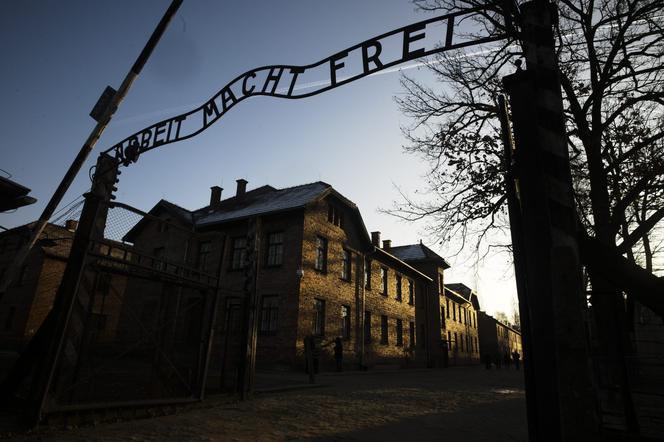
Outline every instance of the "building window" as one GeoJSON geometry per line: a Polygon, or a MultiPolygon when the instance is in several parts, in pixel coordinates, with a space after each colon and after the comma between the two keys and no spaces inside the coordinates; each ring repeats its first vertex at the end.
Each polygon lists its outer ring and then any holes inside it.
{"type": "Polygon", "coordinates": [[[396,345],[399,346],[403,346],[403,327],[402,320],[397,318],[396,323],[396,345]]]}
{"type": "Polygon", "coordinates": [[[341,279],[347,281],[351,281],[351,256],[352,256],[350,251],[344,249],[342,253],[342,260],[341,279]]]}
{"type": "Polygon", "coordinates": [[[317,336],[324,336],[325,332],[325,301],[320,299],[314,299],[313,306],[314,311],[313,318],[313,322],[312,333],[317,336]]]}
{"type": "Polygon", "coordinates": [[[439,294],[444,294],[444,289],[443,276],[442,274],[438,274],[439,286],[439,294]]]}
{"type": "Polygon", "coordinates": [[[456,315],[457,309],[455,304],[453,302],[452,306],[453,320],[456,321],[456,315]]]}
{"type": "Polygon", "coordinates": [[[343,228],[343,213],[336,207],[332,205],[328,205],[328,221],[336,226],[343,228]]]}
{"type": "Polygon", "coordinates": [[[232,252],[231,269],[235,270],[242,269],[246,264],[246,238],[244,237],[233,238],[232,248],[232,252]]]}
{"type": "Polygon", "coordinates": [[[267,258],[266,262],[267,266],[278,266],[282,264],[283,260],[283,232],[276,232],[268,234],[267,254],[267,258]]]}
{"type": "Polygon", "coordinates": [[[463,333],[460,333],[460,349],[463,353],[464,349],[464,337],[463,333]]]}
{"type": "Polygon", "coordinates": [[[461,324],[462,322],[462,309],[461,305],[457,305],[458,309],[458,319],[461,324]]]}
{"type": "Polygon", "coordinates": [[[449,319],[450,319],[450,307],[449,298],[446,298],[446,310],[447,310],[446,314],[446,318],[449,319]]]}
{"type": "Polygon", "coordinates": [[[401,301],[402,301],[402,276],[400,275],[396,275],[396,300],[401,301]]]}
{"type": "Polygon", "coordinates": [[[261,310],[260,334],[265,335],[272,335],[276,334],[278,326],[278,296],[272,295],[262,295],[261,310]]]}
{"type": "Polygon", "coordinates": [[[415,323],[413,322],[409,322],[409,344],[411,349],[415,349],[415,323]]]}
{"type": "Polygon", "coordinates": [[[410,305],[414,305],[414,284],[412,280],[408,280],[408,290],[409,298],[408,302],[410,305]]]}
{"type": "Polygon", "coordinates": [[[388,336],[388,317],[385,315],[381,315],[381,338],[380,343],[383,345],[387,345],[389,341],[388,336]]]}
{"type": "Polygon", "coordinates": [[[369,311],[365,311],[364,314],[364,339],[365,343],[370,343],[372,339],[371,332],[372,329],[371,324],[371,312],[369,311]]]}
{"type": "Polygon", "coordinates": [[[327,252],[328,242],[326,238],[317,235],[316,242],[316,254],[315,269],[322,272],[327,272],[327,252]]]}
{"type": "Polygon", "coordinates": [[[349,306],[342,305],[341,310],[341,334],[343,339],[350,339],[351,335],[351,310],[349,306]]]}
{"type": "Polygon", "coordinates": [[[458,349],[457,332],[454,332],[454,350],[456,351],[458,349]]]}
{"type": "Polygon", "coordinates": [[[381,294],[385,296],[389,295],[388,294],[388,272],[387,268],[381,266],[380,271],[382,290],[381,294]]]}
{"type": "Polygon", "coordinates": [[[451,339],[451,333],[449,330],[447,333],[448,349],[451,349],[452,340],[451,339]]]}
{"type": "Polygon", "coordinates": [[[446,324],[445,323],[445,307],[443,306],[441,306],[441,328],[444,329],[445,329],[446,324]]]}
{"type": "Polygon", "coordinates": [[[366,260],[365,265],[364,279],[365,283],[365,287],[367,290],[371,290],[371,264],[372,264],[371,260],[366,260]]]}
{"type": "Polygon", "coordinates": [[[206,271],[208,270],[210,251],[211,253],[211,245],[212,247],[211,241],[207,241],[199,243],[198,256],[198,268],[201,270],[206,271]]]}

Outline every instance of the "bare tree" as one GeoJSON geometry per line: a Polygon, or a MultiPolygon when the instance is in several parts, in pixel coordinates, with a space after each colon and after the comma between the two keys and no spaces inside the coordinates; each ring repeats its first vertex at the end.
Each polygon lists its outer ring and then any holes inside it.
{"type": "Polygon", "coordinates": [[[510,320],[508,316],[505,312],[501,311],[496,311],[494,315],[495,319],[504,324],[510,326],[512,325],[510,320]]]}
{"type": "MultiPolygon", "coordinates": [[[[664,12],[661,0],[558,0],[559,20],[556,34],[575,193],[581,219],[588,232],[607,245],[615,246],[639,263],[652,261],[660,250],[649,247],[664,215],[664,12]]],[[[495,246],[493,233],[506,227],[504,187],[501,164],[502,156],[495,102],[502,89],[501,78],[512,70],[523,54],[517,33],[510,33],[511,37],[470,56],[459,53],[443,53],[428,59],[427,66],[441,84],[428,86],[409,77],[401,78],[405,94],[396,99],[400,107],[413,123],[403,129],[408,142],[406,150],[425,159],[430,166],[423,199],[405,195],[393,213],[409,220],[426,219],[441,241],[459,237],[465,245],[471,238],[477,251],[495,246]]],[[[485,6],[485,11],[474,16],[474,26],[461,28],[471,33],[508,32],[502,20],[504,2],[486,4],[483,0],[414,0],[420,10],[447,12],[485,6]]],[[[518,30],[519,14],[517,5],[508,13],[518,30]]]]}

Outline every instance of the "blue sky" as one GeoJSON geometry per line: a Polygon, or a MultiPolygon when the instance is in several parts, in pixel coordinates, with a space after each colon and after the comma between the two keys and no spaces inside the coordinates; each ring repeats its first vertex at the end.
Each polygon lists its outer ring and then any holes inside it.
{"type": "MultiPolygon", "coordinates": [[[[238,177],[249,180],[249,189],[266,184],[284,187],[321,180],[329,183],[359,206],[369,230],[379,230],[394,246],[423,240],[438,251],[440,246],[427,240],[420,225],[405,224],[377,210],[391,207],[398,198],[397,185],[407,192],[423,189],[426,166],[416,158],[403,153],[400,126],[408,123],[393,101],[401,92],[398,72],[369,77],[315,97],[299,100],[287,100],[259,97],[246,99],[198,137],[147,152],[134,166],[124,169],[117,199],[147,210],[162,197],[191,209],[207,204],[210,185],[222,185],[225,197],[233,194],[238,177]]],[[[11,227],[36,219],[94,124],[88,113],[107,84],[117,88],[170,2],[166,0],[112,1],[3,0],[0,4],[0,98],[1,168],[11,173],[13,179],[31,188],[39,203],[0,217],[1,226],[11,227]]],[[[142,128],[200,105],[236,76],[248,70],[268,64],[309,64],[373,36],[429,17],[406,0],[266,1],[220,1],[186,0],[64,200],[68,203],[89,188],[88,170],[98,153],[142,128]]],[[[479,290],[484,309],[510,311],[515,290],[506,256],[498,256],[476,269],[459,262],[448,273],[447,282],[462,282],[479,290]]],[[[432,80],[426,71],[411,68],[407,73],[427,82],[432,80]]]]}

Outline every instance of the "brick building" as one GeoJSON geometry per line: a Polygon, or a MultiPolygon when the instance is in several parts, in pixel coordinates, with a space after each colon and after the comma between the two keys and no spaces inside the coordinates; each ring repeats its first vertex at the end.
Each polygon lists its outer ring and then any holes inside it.
{"type": "Polygon", "coordinates": [[[444,270],[450,267],[444,259],[427,247],[420,243],[409,245],[390,247],[391,253],[429,277],[429,281],[427,289],[428,296],[424,302],[418,304],[418,317],[422,319],[418,324],[422,331],[427,337],[426,342],[429,356],[428,366],[445,366],[444,330],[444,318],[439,315],[441,311],[441,300],[443,296],[444,270]]]}
{"type": "Polygon", "coordinates": [[[451,364],[476,364],[480,362],[480,343],[478,319],[478,314],[480,307],[477,295],[473,290],[461,283],[445,284],[445,300],[441,316],[445,316],[443,324],[449,350],[451,364]]]}
{"type": "MultiPolygon", "coordinates": [[[[367,366],[386,363],[424,363],[431,359],[427,322],[423,316],[431,278],[393,254],[388,241],[380,248],[380,232],[368,233],[357,206],[325,183],[319,182],[282,189],[265,186],[247,191],[247,181],[237,180],[236,194],[229,198],[221,199],[222,189],[216,186],[211,189],[210,204],[198,210],[189,211],[163,200],[153,207],[150,214],[196,231],[195,245],[158,228],[146,220],[139,222],[123,239],[141,250],[168,258],[169,254],[189,250],[188,262],[192,265],[220,276],[221,292],[214,337],[210,371],[225,377],[231,375],[238,350],[245,279],[247,229],[250,220],[258,220],[259,253],[256,281],[259,302],[257,366],[302,366],[304,339],[308,334],[318,337],[322,350],[322,364],[332,364],[332,343],[337,336],[344,341],[344,361],[348,366],[361,364],[367,366]]],[[[130,295],[127,299],[141,299],[130,295]]]]}
{"type": "Polygon", "coordinates": [[[490,316],[481,310],[478,314],[479,335],[480,345],[480,352],[482,360],[490,359],[493,362],[498,359],[503,360],[506,354],[510,354],[516,350],[523,359],[523,352],[520,332],[490,316]]]}
{"type": "MultiPolygon", "coordinates": [[[[70,222],[66,228],[48,223],[35,247],[32,249],[16,277],[0,300],[0,340],[4,350],[20,350],[30,337],[34,335],[48,313],[61,280],[69,253],[76,223],[70,222]]],[[[0,274],[4,274],[19,248],[28,240],[33,223],[0,232],[0,274]]]]}
{"type": "MultiPolygon", "coordinates": [[[[51,309],[67,263],[77,222],[69,219],[64,226],[48,223],[44,229],[40,238],[32,249],[14,281],[10,284],[6,292],[0,299],[0,344],[4,350],[20,351],[38,330],[51,309]]],[[[105,299],[102,309],[95,308],[90,312],[97,339],[102,341],[112,339],[116,333],[118,314],[121,302],[117,297],[109,296],[111,292],[122,293],[125,289],[126,279],[121,277],[112,278],[106,273],[95,274],[94,289],[100,298],[105,299]]],[[[4,274],[19,248],[28,240],[34,223],[30,223],[0,233],[0,275],[4,274]]]]}

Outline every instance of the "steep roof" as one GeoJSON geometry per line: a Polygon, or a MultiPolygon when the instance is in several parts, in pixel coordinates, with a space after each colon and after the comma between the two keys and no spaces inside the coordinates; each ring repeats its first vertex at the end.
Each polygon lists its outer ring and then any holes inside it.
{"type": "Polygon", "coordinates": [[[411,272],[416,274],[420,277],[430,282],[433,280],[430,277],[409,265],[409,264],[387,251],[378,247],[373,247],[372,256],[390,260],[392,263],[397,265],[411,272]]]}
{"type": "Polygon", "coordinates": [[[421,243],[401,246],[395,246],[390,248],[390,253],[403,261],[409,262],[420,261],[432,261],[436,262],[445,269],[449,268],[451,266],[442,257],[420,242],[421,243]]]}
{"type": "Polygon", "coordinates": [[[479,300],[476,293],[469,287],[462,283],[452,283],[448,284],[445,284],[445,290],[454,294],[458,296],[467,302],[472,303],[475,309],[478,310],[480,309],[479,300]]]}
{"type": "Polygon", "coordinates": [[[201,227],[250,217],[300,208],[328,193],[332,188],[329,184],[320,181],[316,182],[282,189],[276,189],[270,186],[264,186],[247,192],[239,202],[235,196],[222,201],[217,209],[212,209],[208,206],[195,211],[196,224],[201,227]]]}
{"type": "MultiPolygon", "coordinates": [[[[147,213],[154,216],[157,216],[159,212],[164,211],[168,213],[172,216],[188,225],[192,224],[194,220],[192,212],[175,204],[163,199],[162,199],[147,213]]],[[[148,224],[149,220],[147,217],[144,217],[129,230],[122,238],[123,241],[133,242],[137,234],[148,224]]]]}

